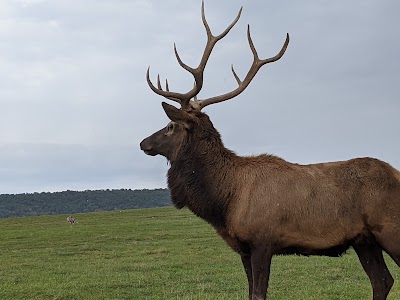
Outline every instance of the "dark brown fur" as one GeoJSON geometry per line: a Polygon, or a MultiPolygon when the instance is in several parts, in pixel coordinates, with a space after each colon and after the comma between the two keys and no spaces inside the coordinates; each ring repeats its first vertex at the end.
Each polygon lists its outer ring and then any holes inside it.
{"type": "Polygon", "coordinates": [[[374,158],[358,158],[345,161],[305,165],[293,164],[273,155],[242,157],[225,148],[219,135],[206,114],[198,111],[185,112],[163,103],[164,110],[172,121],[171,125],[142,141],[141,148],[149,155],[162,154],[170,160],[171,166],[168,172],[168,182],[173,202],[177,208],[188,207],[193,213],[210,223],[231,248],[240,254],[249,282],[249,299],[265,299],[267,290],[271,257],[278,254],[290,254],[340,256],[351,246],[355,249],[365,270],[371,281],[374,300],[385,300],[394,281],[382,258],[382,249],[388,253],[400,267],[400,173],[388,164],[374,158]]]}

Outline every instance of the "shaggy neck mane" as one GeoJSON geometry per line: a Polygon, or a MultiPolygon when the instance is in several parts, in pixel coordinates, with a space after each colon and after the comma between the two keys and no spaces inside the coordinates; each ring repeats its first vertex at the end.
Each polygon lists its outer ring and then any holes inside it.
{"type": "Polygon", "coordinates": [[[231,151],[225,148],[219,134],[205,114],[201,114],[200,119],[201,125],[196,127],[191,135],[178,152],[177,158],[171,162],[171,166],[168,172],[168,185],[170,190],[173,203],[178,208],[188,207],[191,211],[217,228],[224,228],[226,224],[226,217],[229,205],[229,200],[233,197],[235,186],[234,181],[235,154],[231,151]]]}

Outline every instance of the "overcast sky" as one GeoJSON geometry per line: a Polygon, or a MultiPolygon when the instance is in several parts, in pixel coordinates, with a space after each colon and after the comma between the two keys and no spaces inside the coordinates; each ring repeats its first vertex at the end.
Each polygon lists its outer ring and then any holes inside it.
{"type": "MultiPolygon", "coordinates": [[[[202,53],[206,35],[201,20],[201,0],[84,0],[1,0],[0,8],[0,193],[15,193],[69,190],[166,187],[167,165],[165,158],[145,156],[139,149],[140,141],[169,122],[160,105],[163,98],[154,94],[148,87],[145,78],[146,69],[151,64],[152,80],[159,73],[170,81],[170,89],[181,92],[191,89],[193,78],[177,64],[173,51],[174,41],[182,58],[188,65],[197,66],[202,53]]],[[[385,160],[400,170],[400,1],[396,0],[309,0],[299,1],[241,0],[205,0],[206,15],[213,32],[218,35],[235,17],[240,7],[244,7],[241,19],[228,36],[217,44],[205,72],[205,84],[199,98],[225,93],[235,88],[236,83],[230,71],[230,64],[234,64],[238,74],[243,78],[253,60],[246,38],[246,27],[250,22],[253,39],[260,56],[264,58],[275,55],[281,47],[288,32],[292,38],[287,52],[279,62],[264,66],[244,93],[234,99],[205,109],[222,135],[226,146],[241,155],[272,153],[292,162],[305,164],[370,156],[385,160]]]]}

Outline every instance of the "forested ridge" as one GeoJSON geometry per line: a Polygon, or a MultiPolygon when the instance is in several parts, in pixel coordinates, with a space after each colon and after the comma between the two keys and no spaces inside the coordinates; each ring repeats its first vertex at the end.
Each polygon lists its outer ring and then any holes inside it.
{"type": "Polygon", "coordinates": [[[62,214],[71,214],[89,212],[119,210],[168,206],[171,205],[170,194],[169,189],[156,189],[150,190],[146,189],[138,190],[124,189],[110,190],[105,190],[68,191],[56,192],[27,193],[21,194],[4,194],[0,195],[0,217],[15,217],[62,214]]]}

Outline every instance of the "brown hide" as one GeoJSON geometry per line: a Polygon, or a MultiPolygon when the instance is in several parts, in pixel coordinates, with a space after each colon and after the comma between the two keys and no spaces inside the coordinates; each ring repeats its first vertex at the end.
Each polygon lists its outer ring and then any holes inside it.
{"type": "Polygon", "coordinates": [[[400,223],[400,181],[396,178],[398,171],[382,161],[370,158],[360,158],[341,162],[306,165],[291,164],[277,157],[263,155],[256,157],[236,158],[241,162],[235,171],[239,195],[232,201],[229,212],[227,229],[231,235],[256,244],[270,242],[278,244],[278,248],[295,247],[317,250],[330,248],[344,243],[370,231],[379,231],[388,222],[400,223]]]}

